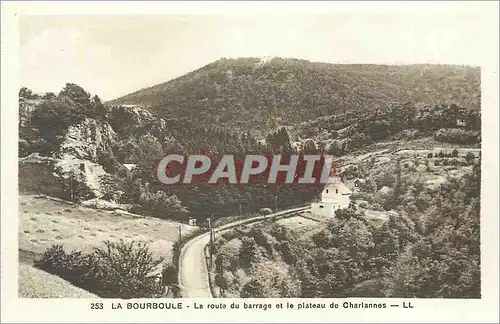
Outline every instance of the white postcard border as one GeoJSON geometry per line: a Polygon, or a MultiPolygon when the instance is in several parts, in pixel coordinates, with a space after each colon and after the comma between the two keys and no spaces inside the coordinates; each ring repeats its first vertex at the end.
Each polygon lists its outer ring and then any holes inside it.
{"type": "MultiPolygon", "coordinates": [[[[498,321],[498,214],[498,126],[499,111],[498,88],[498,3],[459,2],[449,3],[408,2],[404,3],[341,2],[337,3],[298,2],[290,3],[214,3],[192,2],[188,3],[168,2],[53,2],[49,3],[37,2],[26,3],[2,2],[2,42],[1,143],[1,176],[2,186],[1,225],[2,243],[1,260],[2,322],[118,322],[122,323],[155,322],[351,322],[415,322],[441,321],[460,322],[498,321]],[[263,12],[306,13],[346,12],[357,13],[396,12],[423,13],[429,10],[435,11],[473,13],[477,14],[492,13],[482,18],[488,19],[488,30],[477,37],[484,37],[489,40],[480,61],[482,80],[482,200],[481,223],[482,257],[482,300],[409,299],[414,309],[391,308],[385,311],[370,309],[328,309],[330,302],[372,302],[400,303],[404,300],[367,298],[345,299],[325,299],[307,300],[314,303],[326,303],[327,309],[322,311],[316,309],[296,311],[287,309],[253,310],[194,310],[194,301],[201,304],[214,303],[252,303],[251,299],[219,299],[209,300],[173,299],[166,302],[183,303],[184,310],[110,310],[111,304],[118,300],[64,299],[18,299],[17,294],[17,272],[18,266],[17,243],[17,131],[18,105],[19,36],[17,20],[20,14],[124,14],[173,13],[177,14],[194,13],[259,13],[263,12]],[[91,310],[90,305],[94,302],[103,302],[107,310],[91,310]],[[185,305],[192,305],[188,310],[185,305]]],[[[266,299],[254,302],[273,304],[291,302],[296,304],[306,300],[266,299]]],[[[160,302],[152,299],[139,302],[160,302]]],[[[124,304],[130,301],[120,300],[124,304]]]]}

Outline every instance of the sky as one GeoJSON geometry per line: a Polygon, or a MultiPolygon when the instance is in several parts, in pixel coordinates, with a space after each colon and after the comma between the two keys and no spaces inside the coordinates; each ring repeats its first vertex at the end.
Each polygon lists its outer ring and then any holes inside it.
{"type": "Polygon", "coordinates": [[[116,15],[56,16],[44,15],[20,17],[20,79],[22,86],[26,86],[36,92],[59,92],[66,82],[75,82],[93,94],[97,94],[104,100],[110,100],[146,87],[170,80],[224,57],[290,57],[324,62],[341,63],[405,64],[426,63],[480,65],[484,58],[483,49],[488,38],[479,36],[484,32],[487,21],[479,16],[465,13],[453,14],[351,14],[301,15],[255,15],[138,15],[134,16],[116,15]]]}

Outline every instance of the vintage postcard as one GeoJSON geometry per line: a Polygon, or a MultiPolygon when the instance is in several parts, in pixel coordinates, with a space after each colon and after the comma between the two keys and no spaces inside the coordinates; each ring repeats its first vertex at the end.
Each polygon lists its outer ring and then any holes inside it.
{"type": "Polygon", "coordinates": [[[496,322],[498,313],[498,2],[423,3],[383,2],[324,3],[94,2],[38,3],[2,2],[2,310],[2,322],[163,322],[496,322]]]}

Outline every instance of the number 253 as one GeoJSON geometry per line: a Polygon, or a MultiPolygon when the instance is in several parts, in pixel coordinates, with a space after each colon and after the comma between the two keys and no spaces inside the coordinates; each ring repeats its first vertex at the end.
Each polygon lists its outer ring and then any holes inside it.
{"type": "Polygon", "coordinates": [[[91,309],[103,309],[103,303],[91,303],[91,309]]]}

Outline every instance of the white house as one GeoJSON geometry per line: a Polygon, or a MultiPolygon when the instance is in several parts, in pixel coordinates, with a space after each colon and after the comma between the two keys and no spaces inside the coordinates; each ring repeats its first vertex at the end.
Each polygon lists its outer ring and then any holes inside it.
{"type": "Polygon", "coordinates": [[[327,217],[334,217],[336,209],[348,208],[350,204],[350,196],[353,192],[338,178],[333,178],[333,181],[325,186],[321,194],[321,202],[316,202],[311,204],[311,213],[321,215],[327,217]]]}

